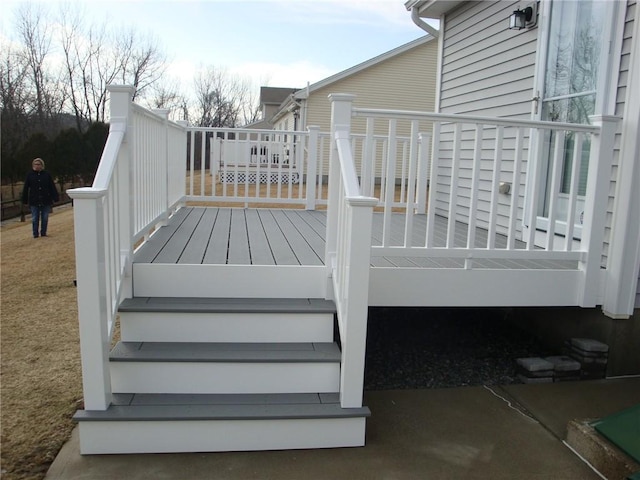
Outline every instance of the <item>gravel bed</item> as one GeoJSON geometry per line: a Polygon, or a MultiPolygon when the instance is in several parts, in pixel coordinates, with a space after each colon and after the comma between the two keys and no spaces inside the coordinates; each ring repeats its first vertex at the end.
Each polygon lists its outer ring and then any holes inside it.
{"type": "Polygon", "coordinates": [[[369,312],[365,374],[365,390],[420,389],[486,385],[503,385],[521,383],[515,376],[516,359],[523,357],[557,355],[531,335],[519,329],[507,321],[503,310],[485,309],[371,308],[369,312]]]}

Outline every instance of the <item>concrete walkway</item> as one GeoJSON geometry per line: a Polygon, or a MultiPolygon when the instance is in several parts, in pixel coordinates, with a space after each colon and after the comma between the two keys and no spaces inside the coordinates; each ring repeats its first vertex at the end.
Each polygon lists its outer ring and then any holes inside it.
{"type": "Polygon", "coordinates": [[[365,403],[373,412],[367,424],[367,444],[364,448],[259,452],[84,456],[79,455],[77,428],[72,438],[63,448],[48,472],[45,480],[149,480],[211,480],[364,479],[477,479],[586,480],[603,478],[564,444],[568,421],[600,418],[640,403],[640,378],[630,378],[545,384],[417,390],[374,391],[365,393],[365,403]]]}

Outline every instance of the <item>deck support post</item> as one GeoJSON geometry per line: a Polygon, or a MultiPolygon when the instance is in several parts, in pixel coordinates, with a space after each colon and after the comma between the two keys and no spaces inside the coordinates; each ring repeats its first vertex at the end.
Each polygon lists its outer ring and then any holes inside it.
{"type": "Polygon", "coordinates": [[[585,260],[579,263],[579,267],[583,272],[583,284],[578,293],[578,304],[582,307],[594,307],[601,300],[600,279],[601,261],[606,219],[607,199],[609,191],[616,126],[618,121],[618,117],[597,115],[589,117],[592,125],[601,127],[599,133],[592,135],[586,195],[584,209],[584,216],[581,245],[582,249],[587,252],[585,260]]]}

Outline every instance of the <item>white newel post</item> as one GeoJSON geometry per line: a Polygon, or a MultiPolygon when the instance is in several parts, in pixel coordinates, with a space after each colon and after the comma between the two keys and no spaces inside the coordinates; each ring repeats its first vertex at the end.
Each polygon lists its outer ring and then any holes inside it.
{"type": "Polygon", "coordinates": [[[337,129],[344,128],[349,132],[351,123],[352,105],[355,96],[350,94],[341,94],[330,94],[328,97],[331,103],[331,142],[329,162],[328,196],[326,238],[325,253],[325,263],[329,277],[335,262],[335,258],[337,246],[338,216],[340,197],[340,168],[336,145],[335,134],[337,129]]]}
{"type": "Polygon", "coordinates": [[[362,406],[363,400],[364,377],[368,311],[368,301],[372,219],[373,209],[379,200],[375,198],[362,197],[347,199],[350,220],[346,223],[352,227],[347,239],[346,252],[348,264],[345,270],[346,274],[342,281],[346,283],[345,287],[346,295],[344,306],[342,326],[342,351],[340,396],[341,406],[345,408],[357,408],[362,406]]]}
{"type": "Polygon", "coordinates": [[[104,238],[106,190],[99,190],[92,188],[78,188],[68,192],[74,203],[77,296],[82,373],[85,410],[106,410],[111,402],[111,386],[108,359],[110,340],[108,321],[109,299],[106,298],[106,247],[104,238]]]}
{"type": "Polygon", "coordinates": [[[319,126],[308,126],[309,140],[307,145],[308,153],[307,157],[306,184],[306,210],[315,210],[316,194],[316,190],[318,170],[318,139],[320,128],[319,126]]]}
{"type": "Polygon", "coordinates": [[[619,119],[612,116],[598,116],[589,117],[592,125],[600,127],[599,133],[591,136],[591,145],[584,212],[581,246],[587,253],[585,260],[580,263],[580,269],[584,272],[583,279],[583,285],[579,292],[578,304],[582,307],[594,307],[599,299],[601,261],[606,219],[607,202],[610,182],[616,125],[619,119]]]}

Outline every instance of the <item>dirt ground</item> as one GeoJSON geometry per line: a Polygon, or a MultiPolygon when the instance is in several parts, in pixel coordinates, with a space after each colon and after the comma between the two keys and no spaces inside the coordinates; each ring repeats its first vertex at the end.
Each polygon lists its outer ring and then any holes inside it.
{"type": "Polygon", "coordinates": [[[25,222],[7,222],[0,230],[1,283],[0,344],[1,373],[0,380],[1,410],[1,477],[5,480],[41,480],[60,449],[69,437],[74,425],[71,418],[76,409],[82,405],[81,373],[76,300],[73,212],[70,207],[55,208],[49,220],[48,237],[32,239],[30,218],[25,222]]]}

